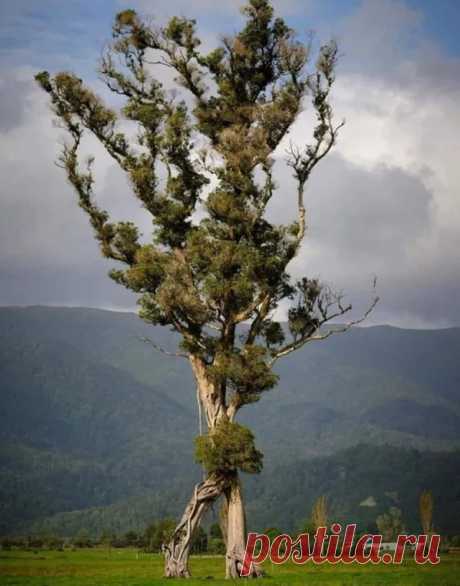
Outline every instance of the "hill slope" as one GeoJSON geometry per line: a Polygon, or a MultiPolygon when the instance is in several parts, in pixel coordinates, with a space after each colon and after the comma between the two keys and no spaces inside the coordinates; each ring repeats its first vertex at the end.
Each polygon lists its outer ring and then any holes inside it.
{"type": "MultiPolygon", "coordinates": [[[[165,347],[174,348],[176,341],[170,331],[145,325],[134,315],[93,310],[33,307],[0,309],[0,504],[0,532],[13,531],[56,513],[94,507],[124,506],[126,499],[148,499],[152,516],[174,512],[171,496],[181,505],[193,479],[200,475],[192,460],[192,438],[198,433],[194,384],[186,361],[166,358],[138,340],[146,334],[165,347]]],[[[412,331],[385,327],[359,328],[323,343],[309,346],[279,364],[280,386],[241,414],[241,421],[250,423],[266,456],[266,474],[276,486],[277,461],[297,469],[297,462],[326,456],[360,443],[445,451],[460,447],[460,380],[457,363],[460,352],[460,330],[412,331]]],[[[255,523],[268,524],[276,512],[270,505],[259,509],[250,506],[255,523]]],[[[286,514],[280,503],[277,514],[286,514]]]]}

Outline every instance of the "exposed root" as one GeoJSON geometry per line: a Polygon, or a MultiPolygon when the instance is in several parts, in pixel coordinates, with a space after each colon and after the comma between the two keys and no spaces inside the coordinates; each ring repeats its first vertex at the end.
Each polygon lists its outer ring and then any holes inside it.
{"type": "MultiPolygon", "coordinates": [[[[242,578],[241,571],[243,566],[244,552],[236,552],[235,550],[231,552],[227,552],[226,557],[226,578],[234,579],[238,579],[242,578]]],[[[260,578],[264,576],[264,572],[260,566],[256,564],[251,564],[250,572],[247,578],[260,578]]]]}

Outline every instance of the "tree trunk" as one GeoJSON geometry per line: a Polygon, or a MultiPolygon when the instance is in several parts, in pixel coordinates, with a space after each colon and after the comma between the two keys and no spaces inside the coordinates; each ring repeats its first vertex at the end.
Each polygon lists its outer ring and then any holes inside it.
{"type": "MultiPolygon", "coordinates": [[[[226,578],[240,578],[240,572],[242,567],[246,543],[246,530],[245,515],[240,482],[236,470],[231,477],[218,475],[211,475],[195,487],[194,495],[187,505],[181,520],[177,526],[169,543],[164,545],[162,549],[165,555],[165,577],[191,577],[188,562],[192,536],[210,505],[224,493],[225,499],[221,523],[227,527],[222,527],[226,548],[226,578]]],[[[235,409],[228,411],[225,405],[224,396],[222,392],[207,375],[206,367],[202,360],[195,356],[191,356],[190,360],[197,384],[197,392],[200,403],[205,413],[208,432],[211,433],[223,419],[233,420],[235,409]]],[[[251,577],[258,577],[262,575],[261,569],[253,565],[251,577]]]]}
{"type": "Polygon", "coordinates": [[[221,477],[211,476],[195,486],[194,493],[185,510],[181,520],[177,526],[169,543],[163,545],[162,549],[165,556],[165,577],[187,578],[191,575],[188,565],[188,561],[192,537],[195,530],[198,526],[204,514],[212,503],[222,494],[225,479],[221,477]]]}
{"type": "MultiPolygon", "coordinates": [[[[226,482],[225,477],[213,475],[209,476],[195,487],[194,493],[185,510],[181,520],[177,526],[169,543],[162,546],[165,557],[165,577],[182,577],[186,578],[191,576],[188,564],[189,555],[192,536],[210,505],[222,495],[226,482]]],[[[212,431],[226,414],[222,395],[207,375],[206,368],[202,360],[195,356],[190,356],[190,360],[196,381],[198,398],[205,414],[208,431],[212,431]]]]}
{"type": "MultiPolygon", "coordinates": [[[[240,481],[237,473],[236,473],[229,486],[225,488],[225,495],[227,507],[226,558],[226,578],[237,579],[241,577],[240,574],[242,568],[246,544],[246,520],[242,492],[240,481]]],[[[249,577],[261,577],[263,574],[261,568],[253,564],[249,577]]]]}
{"type": "Polygon", "coordinates": [[[227,538],[228,516],[228,503],[226,498],[223,498],[221,506],[219,512],[219,524],[222,535],[222,537],[226,550],[227,548],[227,538]]]}

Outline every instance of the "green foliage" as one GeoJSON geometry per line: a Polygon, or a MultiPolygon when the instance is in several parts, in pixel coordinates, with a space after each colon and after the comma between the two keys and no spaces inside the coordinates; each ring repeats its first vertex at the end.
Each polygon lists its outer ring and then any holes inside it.
{"type": "Polygon", "coordinates": [[[278,379],[278,377],[266,363],[266,352],[264,348],[254,345],[249,345],[241,349],[236,349],[232,352],[222,353],[218,354],[218,358],[209,370],[210,375],[218,385],[226,381],[228,390],[237,393],[238,399],[240,404],[245,404],[257,401],[261,393],[274,387],[278,379]]]}
{"type": "Polygon", "coordinates": [[[316,532],[316,528],[314,524],[310,518],[307,518],[300,523],[297,529],[297,533],[300,534],[305,534],[305,533],[311,536],[312,537],[314,536],[316,532]]]}
{"type": "Polygon", "coordinates": [[[169,518],[167,518],[150,524],[146,529],[144,535],[146,546],[146,551],[156,553],[160,552],[162,544],[169,541],[174,531],[176,524],[176,520],[169,518]]]}
{"type": "Polygon", "coordinates": [[[208,536],[205,530],[200,526],[198,526],[194,533],[192,537],[191,544],[191,554],[202,554],[208,552],[208,536]]]}
{"type": "Polygon", "coordinates": [[[210,433],[196,438],[196,460],[202,464],[208,472],[222,472],[227,473],[232,472],[238,469],[248,473],[259,473],[262,468],[262,454],[254,447],[254,437],[251,431],[247,428],[239,424],[227,421],[223,421],[210,433]]]}
{"type": "Polygon", "coordinates": [[[210,527],[209,534],[211,538],[218,539],[222,539],[222,532],[219,523],[213,523],[210,527]]]}
{"type": "MultiPolygon", "coordinates": [[[[145,551],[153,553],[159,553],[163,544],[168,542],[172,536],[177,523],[174,519],[167,518],[152,523],[146,527],[142,539],[145,551]]],[[[191,546],[191,552],[195,554],[205,553],[208,548],[208,535],[201,526],[198,526],[192,537],[191,546]]],[[[130,545],[125,538],[125,547],[130,545]]],[[[138,543],[139,538],[136,535],[138,543]]],[[[135,541],[132,545],[136,544],[135,541]]]]}
{"type": "Polygon", "coordinates": [[[270,527],[265,529],[264,529],[263,533],[269,537],[271,541],[276,537],[284,532],[280,529],[276,527],[270,527]]]}
{"type": "Polygon", "coordinates": [[[87,530],[82,528],[74,538],[72,542],[75,547],[84,548],[92,547],[93,543],[91,539],[87,530]]]}
{"type": "Polygon", "coordinates": [[[225,554],[226,549],[225,547],[225,543],[222,538],[212,537],[210,537],[208,541],[208,550],[207,550],[209,554],[217,555],[221,555],[225,554]]]}
{"type": "Polygon", "coordinates": [[[125,542],[127,547],[133,547],[138,545],[140,540],[140,536],[136,532],[131,530],[127,532],[124,536],[124,540],[125,542]]]}
{"type": "Polygon", "coordinates": [[[312,280],[304,279],[297,283],[297,290],[299,297],[299,302],[297,306],[289,308],[288,317],[288,324],[291,332],[295,339],[300,338],[317,329],[319,324],[319,320],[315,313],[316,304],[321,295],[322,289],[318,280],[312,280]]]}

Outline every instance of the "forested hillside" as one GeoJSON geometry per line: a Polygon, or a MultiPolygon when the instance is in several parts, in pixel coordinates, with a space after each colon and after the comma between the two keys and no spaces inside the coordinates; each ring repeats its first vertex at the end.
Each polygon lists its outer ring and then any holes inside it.
{"type": "MultiPolygon", "coordinates": [[[[148,336],[168,349],[175,348],[175,338],[166,329],[147,327],[134,315],[95,310],[34,307],[0,309],[0,504],[0,533],[48,529],[69,533],[84,526],[92,531],[140,527],[153,518],[178,513],[183,505],[193,477],[200,478],[199,467],[190,463],[194,437],[199,433],[194,384],[186,360],[165,357],[138,338],[148,336]]],[[[357,518],[368,524],[392,502],[399,502],[410,523],[415,523],[417,493],[425,487],[434,490],[439,522],[446,531],[459,533],[459,453],[451,451],[460,448],[460,403],[458,357],[460,353],[460,329],[417,331],[383,327],[359,328],[321,343],[307,345],[302,351],[279,363],[280,385],[261,399],[260,406],[241,415],[254,426],[257,442],[265,454],[265,472],[270,477],[260,498],[251,501],[251,494],[262,486],[248,477],[249,521],[259,528],[276,524],[290,529],[305,515],[318,494],[329,493],[338,519],[357,518]],[[374,496],[376,507],[359,506],[368,496],[374,496]]]]}

